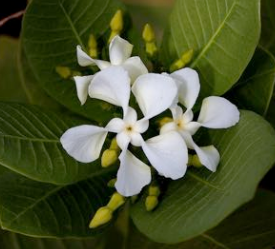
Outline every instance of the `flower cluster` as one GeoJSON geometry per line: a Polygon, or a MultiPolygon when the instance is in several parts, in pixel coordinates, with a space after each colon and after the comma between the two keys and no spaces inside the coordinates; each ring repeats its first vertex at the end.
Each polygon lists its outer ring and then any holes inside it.
{"type": "Polygon", "coordinates": [[[77,50],[78,63],[82,66],[97,65],[100,71],[94,75],[74,77],[78,96],[82,106],[89,97],[102,100],[122,108],[123,112],[123,118],[112,118],[104,128],[92,125],[83,125],[69,129],[62,135],[61,140],[62,145],[69,155],[81,162],[88,163],[97,160],[100,156],[103,145],[108,133],[115,133],[117,143],[121,151],[119,156],[120,164],[115,185],[118,192],[125,197],[138,194],[143,188],[151,182],[151,168],[144,162],[135,156],[129,146],[140,147],[151,165],[160,175],[175,180],[184,176],[187,170],[188,158],[188,148],[195,151],[201,163],[211,171],[215,171],[220,159],[217,149],[212,145],[200,148],[194,141],[192,137],[200,127],[213,128],[227,128],[236,124],[239,119],[239,111],[233,104],[221,97],[209,97],[203,100],[202,105],[197,121],[193,121],[194,116],[192,110],[198,96],[200,88],[199,77],[195,70],[188,68],[181,69],[171,74],[164,73],[160,74],[150,73],[139,57],[130,57],[133,47],[130,43],[116,35],[111,42],[109,48],[110,62],[94,59],[89,56],[78,45],[77,50]],[[145,140],[143,134],[150,129],[150,120],[169,109],[172,114],[172,118],[162,126],[158,135],[145,140]],[[131,94],[133,95],[138,105],[138,111],[129,105],[131,94]],[[137,117],[140,110],[143,117],[137,117]]]}

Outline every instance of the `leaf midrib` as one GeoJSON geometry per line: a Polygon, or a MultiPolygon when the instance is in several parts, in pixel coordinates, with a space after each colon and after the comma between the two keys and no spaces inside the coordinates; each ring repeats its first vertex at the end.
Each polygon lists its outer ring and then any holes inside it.
{"type": "Polygon", "coordinates": [[[231,7],[224,19],[216,31],[204,47],[203,49],[197,57],[192,63],[190,67],[193,68],[195,67],[200,60],[206,53],[211,46],[215,39],[219,34],[222,30],[226,22],[229,18],[231,14],[232,14],[234,9],[236,5],[236,1],[235,0],[231,7]]]}

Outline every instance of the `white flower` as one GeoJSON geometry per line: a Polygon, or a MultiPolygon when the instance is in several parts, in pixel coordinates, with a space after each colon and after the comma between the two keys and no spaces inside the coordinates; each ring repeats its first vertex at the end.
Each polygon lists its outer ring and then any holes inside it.
{"type": "Polygon", "coordinates": [[[167,76],[156,74],[146,74],[139,77],[135,82],[132,88],[133,93],[144,117],[138,121],[137,113],[133,108],[129,107],[130,91],[130,79],[127,72],[121,67],[110,67],[95,75],[89,90],[92,92],[92,96],[97,98],[122,107],[123,111],[123,119],[115,118],[110,121],[105,128],[89,125],[84,125],[72,128],[68,130],[62,135],[61,140],[62,145],[67,152],[78,161],[87,163],[94,161],[99,158],[102,147],[108,132],[116,133],[117,142],[122,151],[119,157],[120,165],[117,175],[117,181],[115,186],[118,192],[125,196],[131,196],[139,193],[144,186],[150,183],[151,179],[151,174],[150,167],[137,158],[128,150],[129,144],[134,146],[141,147],[151,164],[161,175],[174,179],[180,178],[185,174],[187,166],[188,156],[186,144],[178,133],[173,131],[154,137],[144,141],[141,135],[148,129],[149,123],[149,119],[158,115],[170,107],[174,100],[177,94],[177,87],[173,79],[167,76]]]}
{"type": "Polygon", "coordinates": [[[175,103],[170,109],[172,110],[173,121],[165,125],[161,128],[161,134],[165,134],[167,132],[176,131],[181,134],[189,149],[194,149],[196,152],[202,164],[210,170],[215,172],[220,159],[220,156],[216,148],[212,145],[204,147],[199,147],[193,140],[192,135],[194,135],[200,127],[213,128],[228,128],[235,125],[239,120],[239,112],[236,106],[224,98],[214,96],[208,97],[203,100],[202,105],[197,122],[192,121],[193,119],[193,114],[192,109],[197,99],[200,88],[199,78],[197,72],[189,68],[185,68],[175,72],[170,75],[176,82],[178,87],[178,101],[187,108],[185,112],[175,103]]]}
{"type": "MultiPolygon", "coordinates": [[[[119,36],[115,36],[111,42],[109,46],[109,50],[110,62],[101,60],[93,59],[83,51],[79,45],[77,47],[77,58],[79,65],[83,66],[96,65],[102,70],[103,70],[111,66],[122,66],[129,74],[132,84],[138,76],[148,73],[148,71],[146,67],[138,56],[130,57],[132,53],[133,45],[119,36]]],[[[88,88],[94,76],[93,74],[88,76],[78,76],[74,77],[75,83],[76,83],[77,95],[82,105],[86,102],[88,94],[88,88]]]]}

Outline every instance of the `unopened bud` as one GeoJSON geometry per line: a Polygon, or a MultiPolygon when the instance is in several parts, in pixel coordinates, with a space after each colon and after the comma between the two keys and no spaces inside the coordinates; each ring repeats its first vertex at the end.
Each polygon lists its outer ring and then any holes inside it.
{"type": "Polygon", "coordinates": [[[101,158],[101,164],[103,168],[106,168],[110,166],[116,162],[118,158],[118,154],[116,150],[110,149],[108,149],[104,151],[101,158]]]}
{"type": "Polygon", "coordinates": [[[203,166],[199,159],[198,155],[193,155],[192,161],[192,165],[195,167],[199,167],[198,168],[203,166]]]}
{"type": "Polygon", "coordinates": [[[150,43],[155,41],[155,34],[153,29],[151,25],[147,23],[144,27],[142,35],[143,38],[146,43],[150,43]]]}
{"type": "Polygon", "coordinates": [[[89,38],[88,46],[89,50],[87,51],[89,51],[89,55],[93,58],[97,58],[97,42],[95,37],[92,33],[89,38]]]}
{"type": "Polygon", "coordinates": [[[151,211],[153,210],[157,207],[158,203],[158,198],[155,196],[148,196],[146,197],[145,206],[147,211],[151,211]]]}
{"type": "Polygon", "coordinates": [[[110,25],[111,30],[114,31],[121,32],[123,28],[123,15],[122,10],[117,10],[115,14],[111,20],[110,25]]]}
{"type": "Polygon", "coordinates": [[[161,127],[168,123],[172,122],[173,120],[173,119],[169,117],[166,117],[162,118],[159,122],[159,126],[161,127]]]}
{"type": "Polygon", "coordinates": [[[108,187],[113,188],[115,187],[115,184],[117,180],[116,178],[112,179],[107,183],[107,185],[108,187]]]}
{"type": "Polygon", "coordinates": [[[158,186],[149,186],[149,191],[148,189],[149,196],[159,196],[160,194],[160,190],[158,186]]]}
{"type": "Polygon", "coordinates": [[[71,72],[70,68],[63,66],[57,66],[56,69],[56,71],[62,78],[67,79],[71,76],[71,72]]]}
{"type": "Polygon", "coordinates": [[[111,142],[110,149],[113,150],[119,150],[120,149],[117,143],[117,142],[116,138],[113,138],[111,142]]]}
{"type": "Polygon", "coordinates": [[[98,209],[94,216],[89,225],[89,228],[97,228],[97,227],[107,223],[112,219],[112,215],[113,211],[108,207],[106,206],[98,209]]]}
{"type": "Polygon", "coordinates": [[[117,192],[113,194],[108,204],[107,203],[107,207],[111,209],[113,211],[114,211],[124,204],[125,202],[125,197],[124,197],[118,193],[117,192]]]}
{"type": "Polygon", "coordinates": [[[192,60],[194,52],[193,49],[191,49],[189,50],[184,53],[183,54],[180,59],[176,60],[170,67],[170,71],[172,72],[180,69],[186,66],[186,64],[190,63],[191,59],[192,60]]]}

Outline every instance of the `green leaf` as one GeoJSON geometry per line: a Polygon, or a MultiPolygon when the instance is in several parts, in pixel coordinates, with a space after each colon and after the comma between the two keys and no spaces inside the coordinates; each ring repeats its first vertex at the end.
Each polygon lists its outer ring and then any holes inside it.
{"type": "Polygon", "coordinates": [[[107,189],[106,182],[110,179],[110,175],[106,176],[99,175],[84,181],[79,182],[73,185],[67,186],[59,186],[46,183],[37,182],[13,173],[8,173],[0,176],[0,201],[1,225],[3,229],[32,236],[47,237],[57,237],[64,238],[68,237],[81,238],[94,236],[102,233],[109,225],[103,226],[97,229],[88,229],[89,222],[99,207],[105,206],[108,201],[110,193],[107,189]]]}
{"type": "Polygon", "coordinates": [[[211,248],[232,249],[252,249],[250,248],[265,249],[274,246],[275,228],[275,211],[274,207],[275,203],[275,197],[274,193],[264,190],[260,190],[252,201],[246,204],[231,215],[215,228],[189,241],[174,245],[170,245],[160,244],[150,241],[144,236],[137,232],[136,229],[132,229],[130,242],[129,249],[176,249],[207,249],[211,248]]]}
{"type": "Polygon", "coordinates": [[[58,110],[62,110],[61,105],[60,105],[53,99],[48,96],[43,89],[39,86],[32,70],[31,69],[24,50],[21,44],[20,44],[17,52],[18,54],[18,69],[20,77],[21,84],[24,90],[28,100],[27,102],[31,104],[37,105],[48,108],[49,109],[58,110]]]}
{"type": "Polygon", "coordinates": [[[41,248],[62,249],[102,249],[101,242],[97,239],[87,239],[83,240],[69,239],[64,240],[56,239],[49,239],[33,238],[14,233],[6,231],[0,230],[0,249],[37,249],[41,248]]]}
{"type": "Polygon", "coordinates": [[[26,102],[27,100],[24,90],[21,85],[20,80],[19,73],[17,67],[17,62],[18,40],[4,36],[0,36],[0,53],[1,57],[0,62],[0,76],[1,74],[0,83],[0,101],[9,101],[26,102]]]}
{"type": "Polygon", "coordinates": [[[229,92],[229,96],[230,100],[237,104],[239,108],[251,110],[261,115],[266,115],[269,107],[273,92],[274,88],[275,78],[275,59],[270,52],[262,48],[258,48],[254,56],[237,85],[229,92]]]}
{"type": "Polygon", "coordinates": [[[100,0],[33,0],[30,4],[25,15],[22,34],[23,44],[30,66],[39,82],[49,95],[70,109],[84,116],[99,122],[109,121],[113,115],[114,109],[102,101],[89,99],[85,105],[81,106],[76,94],[75,84],[72,79],[63,79],[56,71],[56,66],[66,66],[73,70],[83,70],[77,65],[76,50],[76,46],[81,45],[84,49],[88,43],[88,37],[92,32],[97,38],[108,31],[109,24],[112,17],[117,10],[123,8],[122,4],[116,0],[108,0],[104,1],[100,0]]]}
{"type": "Polygon", "coordinates": [[[272,127],[263,119],[260,116],[249,111],[242,111],[240,122],[231,129],[208,132],[212,145],[216,146],[221,156],[221,161],[216,173],[212,173],[205,168],[199,169],[190,169],[184,178],[177,181],[172,181],[164,195],[158,208],[153,212],[146,212],[144,205],[144,200],[142,200],[133,207],[132,213],[132,217],[139,230],[153,240],[162,243],[178,243],[193,238],[215,226],[242,204],[251,199],[259,182],[272,166],[275,160],[275,133],[272,127]]]}
{"type": "Polygon", "coordinates": [[[59,139],[66,130],[74,126],[82,124],[90,124],[86,121],[71,117],[59,113],[49,112],[37,107],[25,105],[6,103],[0,103],[0,164],[10,169],[33,179],[40,181],[58,184],[67,184],[81,180],[103,171],[98,160],[93,163],[87,164],[79,163],[68,155],[62,147],[59,139]]]}
{"type": "Polygon", "coordinates": [[[260,44],[267,49],[274,55],[275,55],[275,31],[274,33],[275,27],[275,2],[272,0],[262,0],[261,3],[262,9],[261,14],[262,20],[262,24],[261,37],[260,44]]]}
{"type": "Polygon", "coordinates": [[[194,49],[194,59],[190,66],[199,71],[202,85],[201,96],[218,95],[222,95],[232,87],[238,80],[252,57],[258,42],[260,31],[260,0],[226,0],[222,1],[212,0],[177,0],[171,16],[170,23],[166,31],[163,44],[163,57],[167,67],[171,65],[173,61],[179,59],[184,52],[190,49],[194,49]]]}

